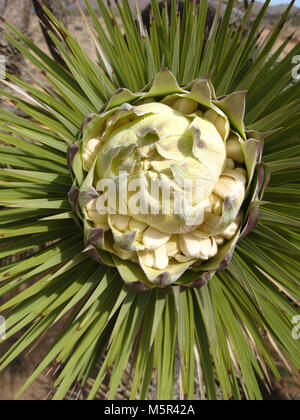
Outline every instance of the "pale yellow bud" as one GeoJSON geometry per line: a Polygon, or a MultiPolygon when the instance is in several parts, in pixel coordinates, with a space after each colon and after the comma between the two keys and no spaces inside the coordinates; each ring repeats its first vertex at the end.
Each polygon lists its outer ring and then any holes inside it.
{"type": "Polygon", "coordinates": [[[220,246],[224,244],[225,242],[224,236],[223,238],[221,235],[218,235],[214,237],[215,240],[217,245],[220,246]]]}
{"type": "Polygon", "coordinates": [[[212,237],[210,238],[211,242],[211,248],[210,253],[208,257],[211,258],[217,255],[218,251],[218,246],[216,241],[214,237],[212,237]]]}
{"type": "Polygon", "coordinates": [[[245,192],[245,185],[242,181],[232,178],[228,176],[224,176],[222,175],[219,179],[213,191],[214,193],[224,200],[228,197],[237,197],[244,194],[245,192]]]}
{"type": "Polygon", "coordinates": [[[244,163],[244,155],[242,149],[241,144],[235,137],[231,136],[227,141],[226,145],[226,149],[227,157],[232,159],[236,162],[240,163],[244,163]]]}
{"type": "Polygon", "coordinates": [[[215,124],[216,120],[218,116],[218,115],[214,110],[210,109],[208,110],[204,113],[203,118],[209,121],[213,124],[215,124]]]}
{"type": "Polygon", "coordinates": [[[198,103],[191,99],[187,98],[179,98],[171,105],[173,109],[177,110],[177,111],[187,115],[194,113],[198,108],[198,103]]]}
{"type": "Polygon", "coordinates": [[[235,164],[233,160],[229,158],[228,157],[225,161],[224,166],[224,170],[233,170],[235,168],[235,164]]]}
{"type": "Polygon", "coordinates": [[[94,157],[87,149],[83,154],[82,156],[84,169],[87,171],[89,171],[93,164],[94,158],[94,157]]]}
{"type": "Polygon", "coordinates": [[[222,235],[225,239],[230,240],[236,235],[241,225],[243,218],[243,212],[240,212],[237,217],[235,221],[227,227],[227,228],[222,234],[222,235]]]}
{"type": "Polygon", "coordinates": [[[143,238],[143,242],[146,247],[149,247],[155,249],[159,248],[163,245],[167,243],[170,238],[171,235],[160,231],[152,227],[149,227],[144,233],[143,238]]]}
{"type": "Polygon", "coordinates": [[[200,240],[191,233],[187,233],[189,234],[180,235],[179,244],[180,242],[180,247],[182,251],[185,256],[197,259],[203,259],[205,260],[209,258],[211,254],[214,254],[216,244],[212,242],[211,238],[204,239],[200,240]]]}
{"type": "Polygon", "coordinates": [[[227,138],[230,130],[230,126],[229,121],[220,115],[215,111],[212,109],[210,109],[204,113],[203,118],[209,121],[213,124],[214,124],[217,130],[223,139],[227,138]]]}
{"type": "Polygon", "coordinates": [[[233,238],[236,234],[239,228],[239,226],[237,222],[233,222],[232,224],[228,226],[228,227],[222,234],[222,235],[225,239],[229,240],[233,239],[233,238]]]}
{"type": "Polygon", "coordinates": [[[239,181],[243,183],[244,184],[246,184],[246,175],[247,175],[245,171],[244,170],[240,171],[238,169],[240,168],[237,168],[233,170],[225,170],[222,175],[223,176],[230,177],[239,181]]]}
{"type": "Polygon", "coordinates": [[[141,259],[144,265],[148,267],[153,267],[155,262],[154,252],[153,251],[145,250],[146,251],[141,251],[140,254],[141,259]]]}
{"type": "Polygon", "coordinates": [[[86,146],[87,151],[91,153],[92,154],[97,154],[101,147],[101,144],[99,140],[97,139],[92,139],[90,140],[89,140],[86,146]]]}
{"type": "Polygon", "coordinates": [[[243,168],[236,168],[235,171],[243,175],[246,181],[247,177],[247,171],[243,168]]]}
{"type": "Polygon", "coordinates": [[[169,259],[168,257],[166,245],[164,245],[154,251],[154,255],[155,259],[154,267],[158,269],[163,270],[167,268],[169,263],[169,259]]]}
{"type": "Polygon", "coordinates": [[[221,136],[224,140],[227,139],[228,136],[230,131],[230,124],[227,118],[226,119],[223,117],[219,115],[218,116],[216,120],[215,125],[215,126],[221,136]]]}

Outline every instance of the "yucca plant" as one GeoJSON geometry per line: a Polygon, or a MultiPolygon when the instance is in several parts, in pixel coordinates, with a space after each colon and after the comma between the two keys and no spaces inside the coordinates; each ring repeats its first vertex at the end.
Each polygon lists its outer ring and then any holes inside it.
{"type": "Polygon", "coordinates": [[[261,24],[271,1],[266,1],[247,31],[253,1],[236,28],[230,24],[235,2],[230,0],[221,16],[221,1],[207,37],[206,30],[207,0],[199,2],[184,1],[183,13],[177,14],[177,2],[173,0],[169,9],[152,0],[150,33],[144,26],[138,1],[133,11],[127,0],[115,3],[116,9],[101,0],[97,1],[101,17],[86,0],[87,15],[78,7],[97,53],[97,62],[92,59],[62,24],[44,7],[52,30],[48,33],[65,65],[58,64],[8,22],[5,36],[42,74],[45,82],[28,84],[9,73],[5,82],[16,94],[1,90],[1,95],[31,117],[27,120],[1,108],[0,189],[0,256],[3,262],[0,271],[0,297],[14,295],[1,306],[0,313],[6,316],[7,338],[21,332],[21,337],[0,360],[2,370],[60,321],[56,340],[20,393],[49,365],[60,367],[55,386],[54,399],[63,399],[75,382],[88,390],[88,399],[98,398],[101,387],[107,399],[113,399],[125,380],[129,398],[148,399],[150,385],[155,387],[157,399],[174,399],[175,382],[179,380],[181,398],[216,399],[220,390],[224,399],[262,399],[258,381],[271,385],[271,377],[281,379],[272,355],[299,369],[299,342],[291,336],[299,298],[299,197],[299,159],[300,83],[292,78],[292,58],[300,53],[300,42],[282,58],[290,39],[276,45],[294,2],[289,5],[267,38],[261,40],[261,24]],[[188,178],[204,181],[206,195],[200,199],[197,223],[189,225],[186,211],[168,218],[140,217],[115,209],[104,216],[99,213],[96,201],[101,195],[96,186],[101,179],[110,178],[118,187],[120,170],[176,181],[188,178]],[[20,253],[25,257],[16,261],[9,257],[20,253]],[[199,384],[195,391],[195,377],[199,384]]]}

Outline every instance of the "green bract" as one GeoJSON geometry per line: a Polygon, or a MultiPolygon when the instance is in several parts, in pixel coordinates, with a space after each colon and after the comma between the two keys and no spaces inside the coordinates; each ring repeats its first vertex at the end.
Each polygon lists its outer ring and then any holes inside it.
{"type": "Polygon", "coordinates": [[[83,127],[81,140],[70,148],[69,155],[75,177],[75,183],[70,194],[73,207],[83,224],[85,233],[86,249],[97,261],[116,266],[125,283],[140,290],[156,286],[165,287],[174,284],[190,286],[201,286],[217,271],[224,269],[229,263],[234,248],[241,235],[245,235],[255,223],[255,214],[250,210],[262,184],[263,171],[255,175],[261,156],[260,140],[249,138],[244,128],[245,92],[239,92],[217,99],[209,79],[197,79],[185,88],[180,88],[174,75],[167,69],[160,72],[149,87],[136,95],[125,89],[119,89],[100,113],[88,115],[83,127]]]}

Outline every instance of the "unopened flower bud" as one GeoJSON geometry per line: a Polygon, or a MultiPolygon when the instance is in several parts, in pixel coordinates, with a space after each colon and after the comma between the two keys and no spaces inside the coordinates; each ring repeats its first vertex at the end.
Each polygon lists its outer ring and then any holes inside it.
{"type": "Polygon", "coordinates": [[[89,171],[93,164],[94,158],[94,157],[87,149],[82,155],[83,165],[85,170],[88,171],[89,171]]]}
{"type": "Polygon", "coordinates": [[[245,159],[244,160],[244,155],[242,149],[241,144],[235,137],[231,136],[227,141],[226,145],[226,149],[227,157],[233,159],[234,161],[239,163],[243,163],[245,159]]]}
{"type": "Polygon", "coordinates": [[[233,198],[241,196],[239,195],[244,195],[245,191],[245,185],[242,181],[232,178],[228,176],[224,176],[222,175],[219,179],[214,189],[214,193],[224,200],[228,197],[233,198]]]}
{"type": "Polygon", "coordinates": [[[144,245],[151,248],[156,249],[167,243],[170,238],[171,235],[160,231],[152,227],[149,227],[144,233],[143,237],[143,241],[144,245]]]}
{"type": "Polygon", "coordinates": [[[100,149],[101,148],[101,144],[99,140],[97,139],[92,139],[90,140],[89,140],[86,146],[87,150],[92,154],[96,154],[100,149]]]}
{"type": "Polygon", "coordinates": [[[212,109],[210,109],[204,113],[203,118],[206,119],[216,126],[216,128],[223,139],[227,139],[230,129],[230,125],[228,119],[223,117],[217,113],[217,112],[212,109]]]}
{"type": "Polygon", "coordinates": [[[232,224],[228,226],[228,227],[222,234],[222,235],[225,239],[230,240],[235,236],[239,228],[239,225],[235,222],[232,223],[232,224]]]}
{"type": "Polygon", "coordinates": [[[179,243],[180,241],[180,247],[182,251],[185,256],[190,257],[197,259],[201,259],[206,260],[217,253],[217,247],[215,242],[210,238],[200,240],[190,232],[189,234],[185,234],[180,236],[179,243]]]}
{"type": "Polygon", "coordinates": [[[154,249],[154,254],[155,260],[154,267],[158,269],[163,270],[168,267],[169,261],[166,245],[162,245],[161,247],[155,250],[154,249]]]}
{"type": "Polygon", "coordinates": [[[153,267],[155,262],[154,252],[153,251],[145,250],[146,251],[141,251],[140,254],[141,259],[144,265],[148,267],[153,267]]]}
{"type": "Polygon", "coordinates": [[[235,171],[238,172],[243,175],[246,180],[247,178],[247,171],[243,168],[236,168],[235,171]]]}
{"type": "Polygon", "coordinates": [[[217,245],[220,246],[224,244],[225,242],[225,240],[223,236],[219,235],[218,235],[214,237],[215,240],[217,245]]]}
{"type": "Polygon", "coordinates": [[[225,161],[224,166],[224,170],[228,169],[229,170],[233,170],[235,168],[235,164],[233,160],[234,159],[227,158],[225,161]]]}
{"type": "Polygon", "coordinates": [[[177,110],[177,111],[187,115],[194,113],[198,108],[198,103],[191,99],[187,98],[179,98],[171,105],[173,109],[177,110]]]}

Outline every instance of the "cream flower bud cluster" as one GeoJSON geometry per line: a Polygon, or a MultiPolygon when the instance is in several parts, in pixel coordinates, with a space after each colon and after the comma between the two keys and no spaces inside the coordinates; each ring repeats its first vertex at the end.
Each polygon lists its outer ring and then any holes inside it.
{"type": "MultiPolygon", "coordinates": [[[[172,259],[180,263],[189,261],[195,259],[205,261],[215,256],[218,251],[218,247],[224,244],[225,240],[229,240],[233,238],[239,229],[239,222],[234,222],[220,235],[213,237],[205,237],[205,233],[197,229],[191,233],[173,235],[162,232],[146,224],[126,215],[115,214],[110,216],[113,227],[121,233],[136,232],[136,239],[145,249],[138,252],[139,257],[145,266],[163,270],[167,268],[172,259]]],[[[109,231],[109,226],[107,222],[107,216],[98,214],[96,208],[96,199],[88,204],[86,208],[89,219],[94,222],[95,227],[101,227],[109,231]]],[[[122,259],[135,261],[137,257],[137,251],[125,250],[118,245],[114,244],[113,249],[122,259]]]]}
{"type": "Polygon", "coordinates": [[[95,158],[101,147],[101,143],[99,139],[94,138],[94,139],[89,140],[84,151],[82,156],[84,169],[88,172],[91,167],[95,158]]]}
{"type": "MultiPolygon", "coordinates": [[[[243,151],[240,143],[234,134],[228,136],[230,129],[229,120],[212,109],[203,112],[199,108],[199,104],[190,98],[178,97],[167,105],[190,118],[195,117],[206,119],[212,123],[226,143],[226,157],[221,175],[215,185],[211,194],[207,199],[207,206],[204,212],[204,221],[191,232],[171,234],[160,231],[146,223],[140,221],[129,215],[118,214],[102,215],[97,212],[96,204],[97,199],[92,200],[85,208],[87,217],[97,228],[101,228],[105,231],[113,230],[115,236],[117,231],[121,237],[130,232],[135,232],[135,245],[129,249],[123,248],[119,242],[112,245],[113,251],[122,259],[140,263],[146,267],[161,270],[165,270],[171,262],[176,263],[184,263],[195,260],[206,261],[216,256],[220,247],[226,242],[234,238],[240,227],[241,220],[240,216],[221,233],[214,234],[215,229],[221,222],[224,209],[224,201],[229,198],[244,197],[246,188],[247,176],[243,151]]],[[[93,138],[87,142],[82,156],[84,169],[87,171],[91,168],[94,161],[101,148],[101,143],[99,139],[93,138]]],[[[167,170],[169,166],[168,161],[158,160],[153,162],[146,159],[141,163],[143,170],[149,172],[149,176],[158,176],[158,174],[150,171],[152,165],[158,172],[167,170]]],[[[141,149],[141,155],[148,156],[150,147],[146,145],[141,149]]],[[[115,129],[129,121],[128,117],[123,119],[114,125],[115,129]]],[[[153,102],[153,98],[139,101],[139,104],[147,104],[153,102]]]]}

